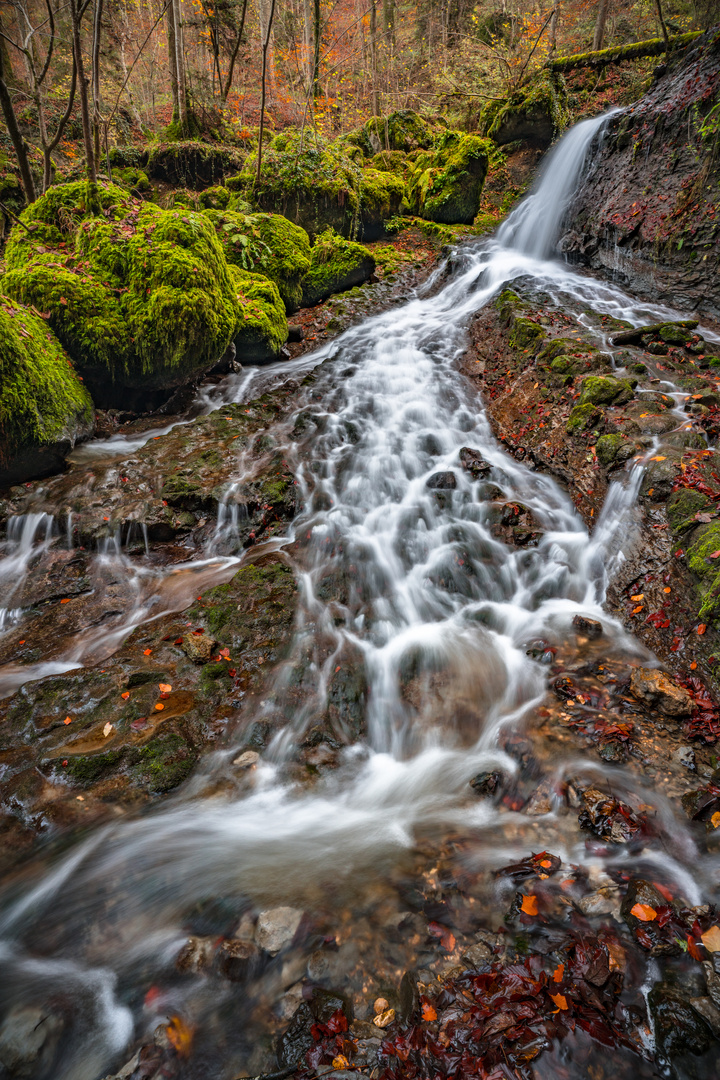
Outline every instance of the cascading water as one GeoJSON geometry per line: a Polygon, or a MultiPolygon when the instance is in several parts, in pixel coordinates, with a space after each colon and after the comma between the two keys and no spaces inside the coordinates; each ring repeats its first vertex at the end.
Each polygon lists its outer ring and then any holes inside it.
{"type": "MultiPolygon", "coordinates": [[[[232,773],[232,750],[211,756],[190,788],[153,814],[111,825],[81,841],[35,884],[25,882],[6,897],[0,923],[3,1008],[63,997],[73,1015],[72,1037],[52,1072],[54,1080],[94,1080],[118,1060],[118,1053],[170,1014],[181,1013],[217,1032],[231,992],[202,977],[175,984],[167,976],[182,940],[188,911],[212,897],[236,910],[290,903],[322,912],[326,922],[353,897],[366,924],[397,867],[409,865],[414,847],[450,832],[473,837],[467,860],[490,868],[545,845],[575,864],[588,859],[577,837],[554,812],[535,823],[486,802],[468,801],[468,779],[483,770],[518,768],[498,746],[499,732],[523,727],[545,694],[546,668],[528,655],[528,642],[561,643],[578,613],[603,622],[606,654],[645,656],[644,650],[601,609],[609,571],[626,541],[640,470],[612,489],[591,537],[566,494],[550,479],[511,459],[494,440],[481,406],[455,368],[468,318],[493,298],[502,284],[522,275],[552,294],[574,296],[597,311],[640,323],[672,312],[636,303],[615,289],[583,278],[547,258],[601,118],[580,125],[565,136],[547,163],[540,186],[510,217],[494,240],[463,251],[460,269],[442,289],[356,327],[313,356],[275,370],[274,377],[334,359],[317,377],[312,408],[318,432],[292,464],[305,501],[289,539],[304,538],[297,568],[302,594],[293,654],[312,674],[316,690],[262,756],[249,794],[217,796],[232,773]],[[367,688],[365,737],[344,752],[339,768],[307,791],[287,779],[284,769],[292,751],[324,707],[327,682],[350,648],[363,658],[367,688]],[[492,484],[530,508],[544,534],[533,550],[510,550],[494,537],[488,485],[458,468],[458,452],[473,446],[492,467],[492,484]],[[400,685],[414,670],[437,676],[444,686],[438,698],[411,706],[400,685]],[[452,473],[454,485],[439,493],[427,482],[438,473],[452,473]],[[148,993],[165,979],[169,989],[148,993]],[[324,600],[330,580],[334,601],[324,600]]],[[[659,794],[645,791],[664,823],[664,872],[679,884],[689,902],[698,902],[711,873],[659,794]]],[[[302,978],[306,957],[298,969],[271,970],[256,993],[267,1004],[302,978]]],[[[203,1065],[186,1075],[230,1077],[249,1060],[237,1047],[237,1056],[203,1065]]],[[[117,636],[157,613],[144,593],[117,636]]],[[[226,509],[213,542],[232,531],[232,514],[226,509]]],[[[233,382],[236,398],[257,384],[233,382]]],[[[627,782],[618,768],[614,782],[619,792],[627,782]]],[[[557,775],[572,763],[560,760],[557,775]]]]}

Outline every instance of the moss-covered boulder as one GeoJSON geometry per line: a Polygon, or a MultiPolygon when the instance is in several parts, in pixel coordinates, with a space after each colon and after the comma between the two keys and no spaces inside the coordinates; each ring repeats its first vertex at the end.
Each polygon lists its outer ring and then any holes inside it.
{"type": "Polygon", "coordinates": [[[699,529],[695,543],[687,549],[687,566],[698,582],[700,597],[698,616],[703,619],[716,619],[720,613],[720,570],[717,565],[717,559],[713,557],[720,548],[720,524],[710,524],[699,529]]]}
{"type": "Polygon", "coordinates": [[[488,141],[472,135],[463,136],[459,133],[449,132],[440,141],[436,150],[419,155],[408,185],[407,201],[410,211],[428,220],[444,224],[471,224],[479,210],[481,194],[492,150],[488,141]]]}
{"type": "Polygon", "coordinates": [[[212,145],[197,141],[180,141],[159,144],[151,150],[147,165],[147,173],[151,179],[198,191],[222,183],[223,179],[240,172],[246,154],[231,146],[212,145]]]}
{"type": "Polygon", "coordinates": [[[342,238],[330,229],[317,237],[311,251],[311,267],[303,282],[302,306],[307,307],[320,303],[331,295],[359,285],[368,280],[375,270],[375,260],[370,250],[359,244],[342,238]]]}
{"type": "Polygon", "coordinates": [[[381,172],[392,173],[405,179],[410,175],[413,167],[413,163],[403,151],[392,151],[383,150],[368,159],[364,167],[371,168],[381,172]]]}
{"type": "Polygon", "coordinates": [[[583,380],[579,403],[581,405],[590,404],[594,406],[611,404],[618,405],[625,404],[633,399],[633,387],[629,381],[617,379],[611,376],[588,376],[583,380]]]}
{"type": "Polygon", "coordinates": [[[608,469],[612,469],[618,467],[634,456],[636,448],[634,443],[623,434],[605,434],[596,441],[596,455],[601,465],[608,469]]]}
{"type": "Polygon", "coordinates": [[[276,284],[288,313],[298,309],[302,297],[302,281],[310,267],[310,241],[306,230],[278,214],[260,213],[247,215],[232,211],[207,210],[207,215],[215,228],[227,260],[230,264],[265,276],[276,284]]]}
{"type": "Polygon", "coordinates": [[[569,415],[566,425],[566,430],[568,434],[573,435],[588,430],[598,424],[602,417],[601,411],[594,404],[588,403],[575,405],[569,415]]]}
{"type": "Polygon", "coordinates": [[[406,153],[419,149],[428,149],[434,144],[435,133],[430,125],[413,110],[397,110],[383,117],[374,117],[367,121],[361,130],[373,154],[377,154],[381,151],[399,151],[406,153]]]}
{"type": "Polygon", "coordinates": [[[236,266],[230,266],[230,274],[235,290],[240,312],[234,339],[238,360],[242,363],[262,363],[275,359],[289,336],[285,308],[277,287],[269,278],[246,271],[236,266]]]}
{"type": "Polygon", "coordinates": [[[0,281],[0,292],[48,315],[50,325],[78,368],[98,406],[143,409],[157,407],[173,389],[196,378],[215,364],[234,337],[239,315],[236,295],[215,229],[204,214],[187,211],[164,211],[151,204],[141,203],[114,185],[99,185],[93,199],[85,182],[55,186],[23,212],[22,220],[32,231],[15,226],[6,249],[7,272],[0,281]]]}
{"type": "Polygon", "coordinates": [[[29,310],[6,299],[0,299],[0,488],[55,472],[61,468],[66,455],[76,442],[92,434],[94,415],[90,395],[78,377],[68,357],[45,322],[29,310]]]}
{"type": "Polygon", "coordinates": [[[486,132],[499,146],[523,139],[544,148],[563,130],[569,119],[567,97],[562,77],[543,70],[528,86],[513,94],[499,109],[488,112],[486,119],[486,132]]]}
{"type": "Polygon", "coordinates": [[[252,154],[233,184],[234,189],[243,193],[260,210],[279,213],[302,227],[313,237],[330,227],[347,238],[375,239],[385,234],[384,222],[399,213],[404,192],[402,179],[392,174],[363,169],[349,154],[341,142],[329,143],[306,133],[290,132],[276,137],[263,152],[260,180],[256,181],[257,154],[252,154]]]}

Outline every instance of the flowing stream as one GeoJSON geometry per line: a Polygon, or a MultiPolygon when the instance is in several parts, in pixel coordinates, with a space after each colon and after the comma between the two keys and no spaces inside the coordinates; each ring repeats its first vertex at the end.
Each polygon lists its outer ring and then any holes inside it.
{"type": "MultiPolygon", "coordinates": [[[[199,411],[255,396],[264,386],[331,360],[319,372],[312,405],[317,431],[304,458],[285,445],[304,503],[285,545],[304,537],[296,569],[302,592],[292,657],[309,671],[314,690],[261,757],[249,788],[238,795],[219,782],[232,775],[236,746],[213,753],[181,791],[154,811],[102,827],[74,841],[53,863],[28,868],[5,892],[0,918],[0,1007],[62,999],[72,1014],[72,1036],[52,1072],[53,1080],[96,1080],[127,1060],[129,1048],[172,1014],[184,1015],[207,1034],[205,1057],[188,1061],[184,1075],[223,1078],[272,1068],[272,1058],[252,1056],[263,1037],[258,1003],[278,1020],[286,996],[302,978],[309,958],[290,954],[239,996],[206,976],[172,978],[174,958],[187,935],[189,915],[211,902],[226,905],[239,921],[244,911],[290,905],[311,913],[321,933],[336,935],[352,993],[351,959],[396,931],[397,881],[411,879],[417,857],[452,836],[463,837],[465,865],[491,869],[545,847],[601,879],[611,862],[658,866],[691,904],[713,894],[719,864],[697,852],[685,825],[657,792],[641,792],[661,821],[662,844],[654,851],[589,854],[577,827],[555,809],[535,820],[471,795],[467,781],[482,770],[517,770],[500,737],[529,726],[547,689],[548,665],[527,652],[536,640],[562,648],[577,613],[603,622],[603,655],[649,659],[644,649],[602,610],[607,584],[630,538],[641,465],[612,487],[591,534],[558,484],[509,457],[494,439],[480,401],[456,368],[470,318],[507,283],[521,277],[555,298],[638,324],[674,313],[633,299],[550,259],[563,214],[604,117],[574,127],[551,154],[537,188],[492,238],[460,249],[449,281],[435,280],[402,308],[369,319],[310,356],[233,380],[199,411]],[[293,750],[324,707],[328,680],[350,648],[363,660],[368,688],[364,738],[343,752],[340,766],[309,789],[287,777],[293,750]],[[544,532],[537,548],[511,550],[492,535],[489,498],[457,461],[461,446],[475,447],[492,466],[492,483],[530,509],[544,532]],[[409,669],[442,676],[443,693],[412,709],[400,689],[409,669]],[[446,470],[454,472],[457,486],[439,498],[426,481],[446,470]],[[209,1050],[229,1028],[236,1033],[218,1051],[209,1050]]],[[[126,560],[138,599],[105,644],[106,655],[130,628],[158,612],[148,601],[181,576],[207,572],[209,581],[227,579],[239,554],[142,575],[121,552],[109,551],[96,558],[126,560]]],[[[45,518],[11,526],[0,566],[0,629],[20,617],[12,596],[29,558],[52,534],[45,518]]],[[[615,792],[638,787],[638,778],[568,755],[548,764],[549,775],[612,775],[615,792]]],[[[81,448],[74,467],[137,449],[117,439],[81,448]]],[[[165,610],[180,609],[197,589],[192,581],[186,593],[175,591],[165,610]]],[[[53,671],[83,664],[86,655],[76,648],[53,671]]],[[[16,669],[0,673],[6,691],[24,679],[16,669]]],[[[277,673],[276,693],[282,695],[291,661],[277,673]]],[[[497,895],[481,898],[496,919],[497,895]]],[[[389,964],[402,975],[403,955],[389,964]]]]}

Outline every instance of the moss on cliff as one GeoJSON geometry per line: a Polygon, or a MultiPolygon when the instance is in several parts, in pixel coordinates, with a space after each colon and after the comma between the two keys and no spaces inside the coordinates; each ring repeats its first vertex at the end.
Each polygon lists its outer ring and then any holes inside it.
{"type": "Polygon", "coordinates": [[[66,443],[64,450],[70,449],[78,437],[90,433],[93,421],[92,401],[59,343],[42,319],[28,310],[8,300],[1,300],[0,305],[0,478],[14,480],[13,463],[22,455],[30,464],[29,470],[20,463],[18,478],[25,479],[43,469],[42,462],[46,460],[43,449],[66,443]],[[33,461],[40,463],[39,470],[31,465],[33,461]]]}
{"type": "Polygon", "coordinates": [[[317,237],[311,251],[311,266],[303,282],[302,295],[302,306],[313,306],[333,294],[353,287],[367,280],[375,270],[375,260],[370,250],[360,244],[344,239],[329,229],[317,237]]]}

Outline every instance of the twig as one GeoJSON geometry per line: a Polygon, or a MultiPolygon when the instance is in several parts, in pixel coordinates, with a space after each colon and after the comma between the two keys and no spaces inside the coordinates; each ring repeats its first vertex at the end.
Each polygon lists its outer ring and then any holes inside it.
{"type": "Polygon", "coordinates": [[[0,208],[18,224],[25,229],[28,233],[32,233],[37,227],[37,225],[29,226],[22,221],[4,202],[0,201],[0,208]]]}

